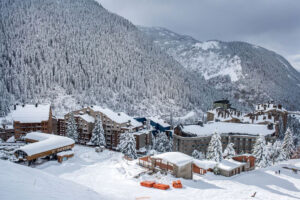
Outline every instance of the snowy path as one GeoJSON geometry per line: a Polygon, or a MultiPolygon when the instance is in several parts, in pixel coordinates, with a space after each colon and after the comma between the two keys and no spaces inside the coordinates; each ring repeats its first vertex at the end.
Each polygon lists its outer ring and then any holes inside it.
{"type": "MultiPolygon", "coordinates": [[[[70,180],[88,187],[101,194],[112,199],[219,199],[260,199],[264,200],[285,199],[300,199],[300,174],[293,174],[292,170],[283,169],[284,163],[278,166],[272,167],[262,170],[257,170],[240,174],[232,177],[227,178],[222,176],[216,176],[210,173],[204,176],[194,176],[194,180],[182,180],[184,187],[183,189],[172,189],[165,191],[141,187],[138,183],[142,180],[154,180],[160,182],[171,184],[172,180],[178,180],[171,176],[162,176],[158,174],[151,176],[147,175],[143,175],[138,179],[132,178],[136,175],[145,170],[137,165],[135,161],[124,161],[120,153],[109,151],[105,151],[102,153],[96,153],[93,148],[79,146],[75,146],[75,157],[62,164],[53,161],[40,165],[37,168],[65,179],[70,180]],[[281,175],[276,175],[273,171],[281,169],[281,175]],[[255,191],[257,193],[255,198],[250,197],[255,191]]],[[[291,160],[287,165],[291,167],[300,167],[300,160],[291,160]]]]}

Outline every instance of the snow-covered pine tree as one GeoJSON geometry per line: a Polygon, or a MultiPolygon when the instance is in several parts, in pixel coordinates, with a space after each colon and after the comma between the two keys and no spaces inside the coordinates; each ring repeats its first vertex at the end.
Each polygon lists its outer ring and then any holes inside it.
{"type": "Polygon", "coordinates": [[[288,128],[285,133],[285,134],[282,146],[283,152],[284,150],[285,160],[286,160],[290,159],[293,153],[294,149],[293,135],[290,129],[291,128],[288,128]]]}
{"type": "Polygon", "coordinates": [[[130,158],[135,159],[137,158],[136,147],[136,143],[134,135],[131,133],[127,132],[122,134],[121,134],[120,138],[120,142],[117,148],[120,152],[121,152],[126,156],[130,158]]]}
{"type": "Polygon", "coordinates": [[[72,139],[77,143],[78,143],[78,137],[79,137],[77,129],[77,125],[74,118],[73,114],[71,114],[69,119],[67,123],[67,128],[66,133],[67,137],[71,138],[72,139]]]}
{"type": "Polygon", "coordinates": [[[277,162],[283,161],[285,157],[285,154],[282,148],[282,145],[280,141],[278,140],[276,140],[273,145],[273,152],[272,161],[274,165],[277,162]]]}
{"type": "Polygon", "coordinates": [[[222,149],[221,137],[220,136],[217,132],[218,131],[215,131],[211,138],[207,151],[207,159],[216,161],[217,162],[223,161],[221,160],[223,159],[222,152],[223,152],[222,149]]]}
{"type": "Polygon", "coordinates": [[[299,144],[300,138],[300,119],[299,119],[293,115],[289,115],[288,118],[287,123],[287,127],[289,127],[291,132],[293,133],[294,139],[294,144],[297,145],[299,144]]]}
{"type": "Polygon", "coordinates": [[[279,134],[279,138],[282,139],[284,138],[284,135],[286,130],[284,130],[284,126],[282,116],[280,115],[278,123],[279,134]]]}
{"type": "Polygon", "coordinates": [[[96,121],[95,126],[92,132],[92,136],[90,142],[88,143],[96,146],[106,146],[105,135],[104,136],[104,131],[102,123],[102,121],[99,117],[96,121]]]}
{"type": "Polygon", "coordinates": [[[167,152],[171,151],[171,147],[170,142],[167,136],[164,132],[158,132],[155,140],[155,145],[154,149],[159,152],[167,152]]]}
{"type": "Polygon", "coordinates": [[[192,157],[196,159],[200,159],[200,160],[205,158],[204,154],[202,152],[195,149],[192,154],[192,157]]]}
{"type": "Polygon", "coordinates": [[[253,150],[253,156],[255,156],[256,160],[256,166],[262,168],[267,167],[270,159],[271,159],[270,157],[268,158],[265,156],[270,156],[269,151],[266,145],[265,137],[262,135],[261,135],[257,137],[256,142],[254,145],[253,150]]]}
{"type": "Polygon", "coordinates": [[[272,165],[273,161],[274,150],[273,147],[272,143],[269,142],[265,147],[264,150],[265,167],[270,166],[272,165]]]}
{"type": "Polygon", "coordinates": [[[228,143],[228,144],[223,153],[223,157],[226,158],[231,158],[236,155],[236,153],[233,146],[235,145],[232,143],[228,143]]]}

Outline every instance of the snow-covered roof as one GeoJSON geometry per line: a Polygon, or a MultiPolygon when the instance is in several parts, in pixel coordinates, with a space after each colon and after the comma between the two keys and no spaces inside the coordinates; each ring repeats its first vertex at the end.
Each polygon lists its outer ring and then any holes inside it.
{"type": "Polygon", "coordinates": [[[32,133],[28,133],[24,138],[26,138],[24,139],[35,140],[39,142],[32,143],[19,148],[19,149],[16,150],[21,150],[23,151],[29,156],[47,151],[66,146],[71,145],[75,143],[74,140],[66,137],[55,135],[38,132],[30,132],[32,133]]]}
{"type": "Polygon", "coordinates": [[[140,130],[136,132],[133,133],[133,135],[140,135],[147,134],[152,130],[147,129],[143,129],[141,130],[140,130]]]}
{"type": "Polygon", "coordinates": [[[195,165],[201,168],[206,169],[212,169],[216,166],[217,162],[209,160],[204,160],[194,159],[193,162],[195,165]]]}
{"type": "Polygon", "coordinates": [[[282,112],[287,110],[282,107],[280,110],[278,107],[279,106],[272,103],[265,103],[263,104],[259,104],[255,106],[255,110],[257,111],[261,111],[266,112],[272,110],[280,111],[282,112]],[[264,110],[264,105],[266,106],[266,110],[264,110]]]}
{"type": "Polygon", "coordinates": [[[239,162],[231,159],[227,160],[228,159],[226,159],[222,160],[218,165],[218,168],[221,169],[228,171],[232,170],[241,166],[246,165],[246,163],[239,162]]]}
{"type": "Polygon", "coordinates": [[[183,166],[193,161],[193,159],[192,157],[180,152],[165,152],[167,153],[158,154],[151,157],[154,158],[159,158],[165,160],[178,166],[183,166]]]}
{"type": "Polygon", "coordinates": [[[61,156],[72,155],[74,154],[74,151],[72,150],[68,150],[66,151],[65,151],[57,153],[57,156],[61,156]]]}
{"type": "Polygon", "coordinates": [[[82,118],[84,120],[89,123],[95,123],[95,120],[93,116],[86,114],[82,114],[84,115],[74,115],[74,116],[82,118]]]}
{"type": "MultiPolygon", "coordinates": [[[[260,123],[267,122],[274,123],[275,120],[273,116],[272,115],[270,120],[268,117],[268,115],[259,115],[258,114],[257,119],[255,115],[254,117],[253,123],[260,123]],[[265,120],[264,118],[265,116],[265,120]]],[[[243,122],[246,123],[252,123],[252,119],[248,116],[246,118],[246,116],[243,118],[243,122]]]]}
{"type": "Polygon", "coordinates": [[[268,129],[267,125],[255,124],[246,124],[238,123],[218,122],[214,122],[212,123],[206,124],[205,123],[203,127],[199,125],[187,125],[182,128],[183,132],[193,134],[199,136],[209,136],[213,134],[216,131],[221,134],[231,133],[235,134],[256,135],[262,135],[266,136],[267,135],[272,134],[276,131],[268,129]]]}
{"type": "Polygon", "coordinates": [[[171,125],[165,122],[166,121],[158,117],[150,117],[149,119],[154,122],[161,125],[161,126],[166,127],[170,127],[171,125]]]}
{"type": "Polygon", "coordinates": [[[115,112],[108,108],[103,108],[99,106],[94,106],[90,108],[96,112],[100,112],[107,116],[109,118],[113,121],[120,124],[129,122],[130,120],[130,124],[135,127],[138,127],[143,125],[143,124],[139,122],[132,117],[123,112],[115,112]]]}
{"type": "Polygon", "coordinates": [[[47,121],[49,120],[50,108],[50,104],[38,104],[37,106],[33,105],[26,105],[22,106],[20,105],[16,106],[16,110],[13,110],[12,113],[12,117],[13,121],[18,121],[22,123],[38,123],[42,121],[47,121]]]}
{"type": "Polygon", "coordinates": [[[207,113],[210,113],[214,114],[214,120],[227,121],[234,119],[237,119],[242,120],[243,118],[243,113],[242,113],[231,108],[225,109],[218,107],[217,108],[210,110],[207,111],[207,113]],[[221,113],[219,116],[219,112],[221,113]],[[222,115],[223,113],[223,117],[222,115]]]}

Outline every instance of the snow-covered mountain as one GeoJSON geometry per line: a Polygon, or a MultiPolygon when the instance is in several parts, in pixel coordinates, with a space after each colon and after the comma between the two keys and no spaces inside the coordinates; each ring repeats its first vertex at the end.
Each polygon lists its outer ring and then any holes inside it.
{"type": "Polygon", "coordinates": [[[300,73],[293,68],[288,61],[281,56],[264,48],[243,42],[233,42],[211,41],[201,42],[189,36],[180,35],[164,28],[155,27],[151,28],[145,27],[139,27],[154,43],[169,54],[187,69],[194,72],[200,72],[210,84],[220,91],[224,91],[227,95],[232,97],[236,100],[250,106],[254,103],[262,102],[270,100],[274,100],[283,104],[289,109],[300,109],[300,73]]]}
{"type": "Polygon", "coordinates": [[[155,46],[131,23],[127,20],[109,12],[96,2],[92,0],[13,0],[1,0],[0,5],[0,92],[2,96],[0,100],[0,108],[2,113],[7,112],[8,106],[16,102],[42,102],[46,101],[54,103],[54,110],[67,110],[78,105],[91,104],[98,104],[137,115],[148,113],[164,114],[179,111],[189,111],[195,109],[206,109],[218,95],[213,88],[208,85],[204,78],[183,68],[179,63],[155,46]]]}

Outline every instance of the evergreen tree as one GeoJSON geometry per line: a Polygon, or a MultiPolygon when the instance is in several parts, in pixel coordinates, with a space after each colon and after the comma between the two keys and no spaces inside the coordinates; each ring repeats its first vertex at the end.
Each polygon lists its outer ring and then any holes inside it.
{"type": "Polygon", "coordinates": [[[255,156],[256,160],[256,166],[261,168],[266,167],[267,167],[270,162],[270,157],[271,155],[269,150],[267,146],[266,145],[265,137],[262,135],[261,135],[257,137],[256,142],[253,148],[253,156],[255,156]]]}
{"type": "Polygon", "coordinates": [[[78,143],[78,137],[79,137],[77,129],[77,125],[74,118],[73,114],[71,114],[69,119],[67,123],[67,128],[66,133],[67,137],[71,138],[72,139],[77,143],[78,143]]]}
{"type": "Polygon", "coordinates": [[[285,133],[284,139],[283,141],[282,148],[284,152],[285,156],[285,160],[290,159],[293,153],[294,149],[293,135],[291,131],[290,132],[290,128],[289,127],[285,133]]]}
{"type": "Polygon", "coordinates": [[[134,135],[131,133],[128,132],[121,134],[120,138],[120,142],[117,148],[120,151],[126,156],[130,158],[135,159],[137,158],[136,147],[136,143],[134,135]]]}
{"type": "Polygon", "coordinates": [[[95,126],[92,132],[92,136],[90,141],[89,143],[93,145],[100,146],[106,146],[105,135],[104,136],[104,131],[102,123],[102,120],[99,118],[98,118],[95,124],[95,126]]]}
{"type": "Polygon", "coordinates": [[[272,143],[268,143],[264,148],[264,155],[265,163],[264,161],[265,166],[263,167],[271,166],[273,162],[272,163],[274,152],[274,151],[272,143]]]}
{"type": "Polygon", "coordinates": [[[283,123],[282,116],[280,115],[278,123],[279,134],[279,138],[282,139],[284,138],[284,135],[285,131],[283,123]]]}
{"type": "Polygon", "coordinates": [[[211,138],[207,151],[207,159],[217,161],[215,162],[219,162],[222,161],[223,157],[222,156],[222,147],[221,138],[219,134],[215,131],[211,138]]]}
{"type": "Polygon", "coordinates": [[[155,146],[154,149],[159,152],[168,152],[172,150],[171,148],[172,148],[170,144],[170,142],[167,136],[164,132],[158,132],[156,138],[155,146]]]}
{"type": "Polygon", "coordinates": [[[200,159],[200,160],[205,158],[204,154],[202,152],[195,149],[192,154],[192,157],[196,159],[200,159]]]}
{"type": "Polygon", "coordinates": [[[274,165],[277,162],[283,161],[286,156],[285,155],[283,150],[282,149],[282,145],[280,141],[278,140],[276,140],[273,145],[273,150],[272,161],[274,165]]]}
{"type": "Polygon", "coordinates": [[[228,143],[228,144],[223,153],[223,157],[227,158],[231,158],[236,155],[236,153],[233,146],[235,145],[232,143],[228,143]]]}

